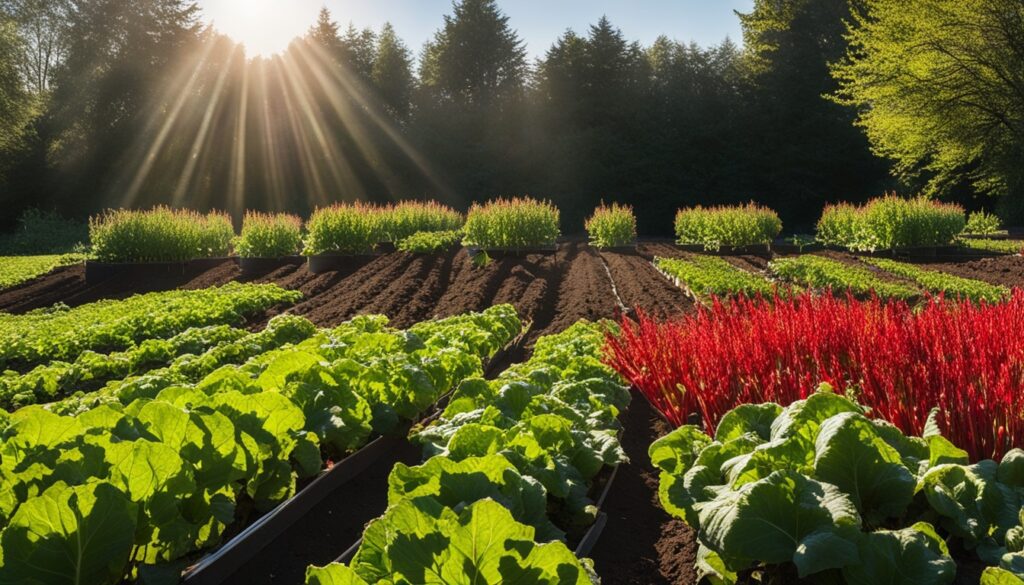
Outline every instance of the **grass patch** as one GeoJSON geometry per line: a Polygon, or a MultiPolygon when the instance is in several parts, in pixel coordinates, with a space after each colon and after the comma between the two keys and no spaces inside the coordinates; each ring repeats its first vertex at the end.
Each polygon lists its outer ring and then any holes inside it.
{"type": "Polygon", "coordinates": [[[614,204],[607,206],[602,204],[586,222],[585,226],[589,236],[590,244],[599,248],[606,248],[626,246],[635,243],[637,235],[637,224],[633,208],[629,206],[614,204]]]}
{"type": "Polygon", "coordinates": [[[763,277],[744,271],[721,258],[709,256],[700,256],[692,259],[680,259],[655,257],[655,266],[670,276],[677,279],[695,294],[705,296],[713,295],[722,297],[741,295],[752,297],[759,295],[770,298],[774,293],[775,287],[770,281],[763,277]]]}
{"type": "Polygon", "coordinates": [[[203,258],[228,256],[235,235],[230,217],[226,213],[212,212],[205,215],[191,210],[179,210],[159,205],[150,210],[110,210],[100,215],[90,218],[89,227],[93,258],[103,262],[142,263],[147,262],[175,262],[203,258]]]}
{"type": "Polygon", "coordinates": [[[701,245],[707,250],[720,250],[723,246],[732,247],[739,247],[770,244],[782,230],[782,223],[774,210],[751,203],[743,206],[697,207],[678,210],[675,220],[675,231],[680,245],[701,245]]]}
{"type": "Polygon", "coordinates": [[[976,302],[982,300],[990,302],[998,302],[1004,299],[1010,294],[1010,290],[1006,287],[994,285],[978,280],[961,277],[922,268],[915,265],[882,258],[861,258],[861,260],[896,275],[912,280],[928,291],[936,294],[943,293],[949,297],[965,298],[976,302]]]}
{"type": "Polygon", "coordinates": [[[554,245],[560,233],[559,228],[560,215],[558,209],[550,202],[524,198],[505,199],[501,198],[482,205],[474,204],[469,211],[464,230],[463,244],[484,249],[510,249],[536,247],[554,245]]]}
{"type": "Polygon", "coordinates": [[[302,221],[298,216],[287,214],[272,214],[253,211],[247,211],[244,218],[241,234],[235,241],[234,247],[237,254],[244,258],[277,258],[297,254],[302,246],[302,221]]]}
{"type": "Polygon", "coordinates": [[[826,207],[817,225],[817,238],[822,244],[844,247],[854,251],[869,251],[928,246],[950,245],[964,229],[967,221],[961,206],[941,203],[922,197],[906,199],[890,195],[874,199],[860,207],[848,204],[831,205],[826,207]]]}
{"type": "Polygon", "coordinates": [[[865,267],[852,266],[832,259],[811,255],[804,255],[799,257],[779,259],[770,263],[770,270],[779,277],[802,286],[815,289],[831,289],[837,291],[848,291],[857,296],[869,296],[874,294],[881,298],[890,298],[907,299],[920,296],[920,291],[912,286],[884,281],[865,267]]]}

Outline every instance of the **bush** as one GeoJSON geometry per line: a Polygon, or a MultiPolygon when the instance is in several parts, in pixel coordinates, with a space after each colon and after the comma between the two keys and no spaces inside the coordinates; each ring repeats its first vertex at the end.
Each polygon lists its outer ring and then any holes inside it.
{"type": "Polygon", "coordinates": [[[818,240],[827,245],[840,246],[856,251],[870,251],[922,246],[950,245],[964,229],[966,221],[963,209],[957,205],[940,203],[923,197],[908,199],[890,195],[872,200],[864,206],[858,207],[847,204],[834,205],[826,207],[818,223],[818,240]]]}
{"type": "Polygon", "coordinates": [[[723,206],[706,208],[701,206],[678,210],[675,220],[675,229],[679,244],[688,245],[701,245],[707,250],[719,250],[722,246],[738,247],[767,244],[771,243],[781,231],[782,224],[776,213],[768,208],[749,203],[743,206],[723,206]]]}
{"type": "Polygon", "coordinates": [[[519,198],[507,199],[501,198],[482,205],[474,204],[470,209],[465,226],[464,245],[487,249],[520,248],[553,245],[559,235],[559,210],[548,201],[541,202],[530,198],[519,198]]]}
{"type": "Polygon", "coordinates": [[[198,258],[221,257],[229,254],[234,232],[230,217],[226,213],[212,212],[204,215],[190,210],[176,210],[162,205],[149,210],[109,210],[98,216],[90,217],[89,230],[93,257],[103,262],[159,262],[184,261],[198,258]]]}
{"type": "Polygon", "coordinates": [[[988,213],[984,211],[979,211],[970,213],[963,233],[974,235],[990,235],[998,232],[1000,227],[1000,220],[996,215],[988,213]]]}
{"type": "Polygon", "coordinates": [[[433,201],[424,202],[420,201],[404,201],[399,203],[380,208],[378,212],[381,241],[397,243],[419,232],[448,232],[460,229],[464,221],[462,214],[449,207],[433,201]]]}
{"type": "Polygon", "coordinates": [[[299,217],[288,214],[271,214],[254,211],[248,211],[245,216],[240,237],[235,240],[235,250],[239,256],[247,258],[278,258],[298,253],[302,243],[301,228],[302,222],[299,217]]]}
{"type": "Polygon", "coordinates": [[[304,252],[308,256],[328,253],[343,254],[359,254],[371,252],[380,239],[379,208],[360,202],[352,204],[344,203],[316,209],[308,221],[304,252]]]}
{"type": "Polygon", "coordinates": [[[602,204],[586,222],[585,226],[589,236],[591,245],[601,248],[625,246],[634,244],[637,236],[636,219],[632,207],[612,203],[610,207],[602,204]]]}
{"type": "Polygon", "coordinates": [[[29,209],[19,217],[17,227],[14,232],[0,236],[0,254],[9,255],[57,255],[81,250],[89,239],[88,226],[85,222],[66,219],[55,213],[29,209]]]}
{"type": "Polygon", "coordinates": [[[398,242],[396,248],[401,251],[413,253],[426,254],[438,253],[450,249],[458,244],[462,237],[461,231],[456,230],[451,231],[425,232],[418,232],[398,242]]]}

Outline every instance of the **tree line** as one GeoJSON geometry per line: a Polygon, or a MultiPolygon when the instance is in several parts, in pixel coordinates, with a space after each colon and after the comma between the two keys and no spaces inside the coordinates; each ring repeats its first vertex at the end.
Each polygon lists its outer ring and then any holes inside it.
{"type": "Polygon", "coordinates": [[[790,227],[809,230],[825,202],[860,201],[888,190],[924,192],[1019,217],[1024,183],[1021,160],[1024,75],[1020,0],[756,0],[750,12],[740,14],[743,47],[728,38],[708,48],[662,36],[648,47],[631,40],[605,17],[582,31],[566,31],[536,60],[529,59],[523,42],[495,0],[456,0],[430,41],[413,51],[388,24],[377,30],[340,25],[327,9],[281,56],[248,58],[243,47],[201,23],[199,8],[188,0],[0,0],[0,192],[8,219],[30,206],[81,216],[106,207],[166,203],[200,208],[289,210],[301,213],[335,200],[431,197],[459,207],[498,195],[526,194],[552,200],[562,209],[566,232],[580,231],[583,218],[602,200],[634,204],[643,233],[669,233],[674,210],[682,206],[755,201],[776,208],[790,227]]]}

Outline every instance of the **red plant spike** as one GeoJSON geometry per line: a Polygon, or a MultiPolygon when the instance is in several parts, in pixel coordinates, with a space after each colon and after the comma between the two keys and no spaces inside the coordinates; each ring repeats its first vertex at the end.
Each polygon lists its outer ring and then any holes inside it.
{"type": "Polygon", "coordinates": [[[916,310],[901,302],[866,301],[807,294],[791,299],[718,301],[692,315],[660,323],[640,312],[636,322],[623,318],[621,332],[607,338],[606,361],[628,380],[674,425],[683,425],[694,412],[703,418],[705,428],[713,429],[723,415],[738,404],[770,401],[785,405],[809,395],[822,381],[871,408],[873,415],[891,422],[907,433],[921,434],[932,408],[939,408],[939,422],[945,436],[977,460],[988,457],[999,458],[1010,448],[1024,444],[1024,334],[1024,292],[1017,289],[1006,304],[951,303],[938,296],[916,310]]]}

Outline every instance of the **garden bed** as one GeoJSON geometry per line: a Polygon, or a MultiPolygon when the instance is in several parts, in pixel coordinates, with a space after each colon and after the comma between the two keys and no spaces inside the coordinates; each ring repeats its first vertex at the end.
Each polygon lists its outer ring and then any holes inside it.
{"type": "Polygon", "coordinates": [[[243,276],[250,277],[270,272],[286,266],[295,266],[300,265],[307,260],[301,256],[296,255],[276,258],[259,258],[237,257],[236,261],[243,276]]]}
{"type": "Polygon", "coordinates": [[[154,278],[158,279],[186,274],[192,272],[209,270],[230,259],[226,257],[218,257],[216,258],[206,258],[177,262],[129,263],[111,263],[89,260],[85,261],[85,279],[88,284],[97,284],[116,277],[132,279],[147,278],[154,278]]]}
{"type": "Polygon", "coordinates": [[[382,255],[378,253],[370,253],[368,254],[325,254],[308,256],[307,267],[310,273],[315,274],[320,274],[331,272],[351,273],[382,255]]]}

